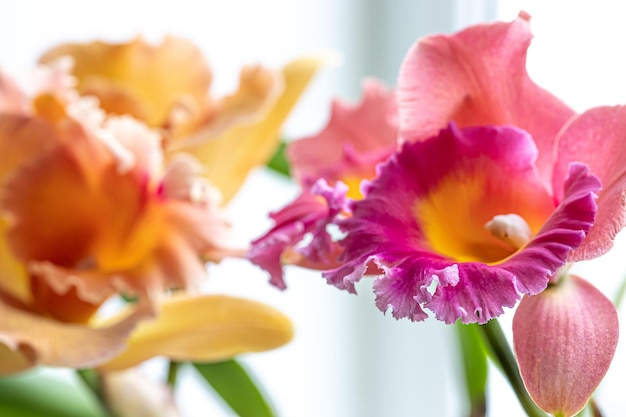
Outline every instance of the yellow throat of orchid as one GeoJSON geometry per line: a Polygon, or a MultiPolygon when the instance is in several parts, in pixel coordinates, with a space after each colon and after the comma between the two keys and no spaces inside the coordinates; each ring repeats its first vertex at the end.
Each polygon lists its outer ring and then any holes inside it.
{"type": "Polygon", "coordinates": [[[423,198],[418,200],[413,207],[413,212],[421,225],[425,239],[432,250],[440,254],[461,262],[498,263],[510,256],[527,243],[539,230],[551,209],[548,199],[539,198],[535,201],[528,201],[527,196],[532,195],[532,190],[527,189],[523,184],[519,185],[522,190],[502,189],[502,181],[494,181],[479,170],[465,176],[450,175],[445,178],[423,198]]]}

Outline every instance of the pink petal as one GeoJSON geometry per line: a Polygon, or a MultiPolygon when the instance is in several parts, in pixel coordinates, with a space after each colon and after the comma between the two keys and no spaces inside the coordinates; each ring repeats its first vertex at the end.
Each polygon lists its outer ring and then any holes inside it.
{"type": "Polygon", "coordinates": [[[318,134],[292,142],[288,149],[288,157],[291,163],[294,177],[302,183],[309,183],[319,178],[324,178],[331,184],[338,180],[345,180],[345,176],[349,175],[369,178],[373,176],[375,164],[385,159],[396,148],[397,122],[395,93],[388,90],[376,80],[370,79],[363,84],[363,100],[355,106],[338,100],[333,102],[330,119],[327,126],[318,134]]]}
{"type": "Polygon", "coordinates": [[[565,277],[559,282],[538,295],[524,298],[519,305],[513,320],[514,344],[522,379],[531,397],[540,408],[552,414],[567,417],[575,415],[584,407],[610,366],[618,340],[618,320],[616,311],[612,303],[599,291],[585,280],[575,276],[565,277]]]}
{"type": "Polygon", "coordinates": [[[615,236],[626,224],[626,153],[624,149],[626,141],[626,106],[594,108],[573,119],[558,139],[558,158],[555,169],[553,182],[557,193],[571,162],[580,161],[588,165],[592,173],[600,178],[603,188],[598,194],[598,210],[595,223],[581,246],[570,255],[570,262],[595,258],[605,253],[612,247],[615,236]]]}
{"type": "Polygon", "coordinates": [[[573,115],[573,111],[551,94],[538,86],[529,78],[526,69],[526,52],[532,38],[527,15],[522,15],[512,22],[476,25],[455,34],[431,36],[420,41],[409,51],[401,67],[398,84],[400,136],[402,140],[414,141],[428,139],[453,120],[459,127],[493,124],[498,125],[510,124],[526,130],[533,136],[539,150],[537,165],[541,176],[547,183],[551,177],[553,144],[555,136],[565,122],[573,115]]]}

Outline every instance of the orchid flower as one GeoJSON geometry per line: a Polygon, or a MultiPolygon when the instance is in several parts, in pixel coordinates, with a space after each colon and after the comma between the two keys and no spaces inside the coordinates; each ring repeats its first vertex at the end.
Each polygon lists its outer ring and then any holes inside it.
{"type": "MultiPolygon", "coordinates": [[[[558,416],[570,416],[582,409],[608,369],[616,344],[618,331],[615,310],[611,302],[588,283],[568,274],[568,263],[594,258],[608,251],[616,234],[625,226],[626,170],[626,107],[600,107],[578,114],[531,80],[526,71],[526,52],[530,43],[529,16],[523,13],[513,22],[475,25],[452,35],[434,35],[421,40],[410,49],[400,69],[398,84],[398,148],[376,168],[376,176],[361,183],[360,196],[345,203],[343,213],[323,225],[339,227],[337,241],[343,252],[331,260],[338,266],[322,273],[330,284],[355,293],[354,285],[363,275],[375,273],[373,285],[378,309],[392,312],[393,317],[421,321],[431,315],[447,323],[487,323],[523,299],[515,316],[514,338],[521,374],[529,394],[539,407],[558,416]],[[581,354],[593,351],[595,355],[582,359],[581,354]],[[582,312],[570,307],[580,304],[582,312]]],[[[253,245],[253,260],[262,259],[253,245]]]]}
{"type": "MultiPolygon", "coordinates": [[[[262,69],[244,70],[244,85],[241,92],[216,103],[206,100],[209,76],[195,49],[181,40],[166,40],[166,52],[157,53],[138,40],[114,53],[123,63],[112,60],[109,72],[129,64],[128,73],[134,76],[111,88],[104,79],[86,82],[85,93],[95,93],[105,106],[103,110],[91,95],[80,96],[81,85],[71,73],[75,61],[80,74],[86,61],[47,55],[26,89],[6,74],[0,74],[0,309],[0,374],[18,372],[39,365],[79,368],[100,366],[102,370],[128,368],[159,354],[178,360],[216,361],[226,359],[240,353],[271,349],[288,342],[293,336],[292,324],[283,314],[261,303],[233,297],[197,294],[197,287],[207,272],[204,263],[242,252],[231,242],[230,221],[221,209],[221,196],[234,194],[248,171],[273,149],[279,127],[317,67],[319,60],[299,60],[276,74],[262,69]],[[138,301],[106,320],[99,314],[104,303],[120,295],[138,297],[138,301]],[[199,141],[181,133],[192,124],[202,125],[210,119],[219,125],[199,141]],[[202,172],[211,159],[222,160],[224,181],[214,184],[202,172]],[[265,149],[260,154],[245,147],[249,139],[265,149]],[[181,106],[188,104],[193,96],[190,114],[181,119],[181,106]],[[244,146],[227,163],[237,139],[244,146]],[[155,73],[137,78],[145,63],[155,73]],[[171,144],[181,142],[175,151],[171,144]]],[[[103,60],[112,59],[110,47],[93,45],[77,48],[89,58],[105,49],[103,60]]],[[[103,61],[95,67],[105,70],[103,61]]]]}
{"type": "Polygon", "coordinates": [[[211,97],[210,92],[212,73],[200,50],[188,40],[168,35],[158,44],[153,46],[140,37],[129,42],[114,44],[97,41],[92,43],[59,45],[44,54],[40,61],[44,63],[51,62],[61,57],[71,57],[74,63],[72,73],[77,79],[76,89],[82,95],[97,96],[103,109],[111,114],[128,114],[161,131],[165,137],[163,145],[166,160],[170,160],[181,152],[193,154],[203,167],[201,175],[222,191],[223,204],[228,202],[235,194],[252,168],[263,164],[272,156],[279,144],[279,129],[317,69],[324,61],[324,57],[309,57],[297,59],[289,63],[281,70],[273,70],[257,65],[246,66],[241,72],[239,90],[232,94],[221,98],[211,97]]]}

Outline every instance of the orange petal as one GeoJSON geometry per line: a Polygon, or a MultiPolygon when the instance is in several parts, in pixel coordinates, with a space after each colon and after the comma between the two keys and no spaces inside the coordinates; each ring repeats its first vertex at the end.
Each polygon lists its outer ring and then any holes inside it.
{"type": "MultiPolygon", "coordinates": [[[[55,144],[58,139],[52,126],[38,119],[20,115],[0,114],[0,199],[4,193],[4,184],[17,168],[40,153],[45,151],[55,144]]],[[[25,302],[30,301],[29,280],[24,265],[17,259],[10,248],[7,240],[8,220],[4,217],[0,217],[0,291],[5,291],[13,297],[25,302]]]]}
{"type": "Polygon", "coordinates": [[[252,169],[267,162],[277,148],[280,140],[279,131],[284,121],[315,73],[323,63],[320,58],[304,58],[294,61],[285,66],[282,71],[282,77],[284,81],[284,89],[280,93],[280,86],[275,79],[270,87],[270,79],[268,73],[259,68],[243,70],[241,91],[235,96],[227,98],[223,104],[225,113],[218,117],[215,125],[211,125],[184,142],[184,146],[179,144],[174,144],[170,152],[183,150],[194,154],[205,168],[205,177],[222,192],[225,203],[232,198],[252,169]],[[265,101],[261,100],[263,95],[265,91],[265,101]]]}
{"type": "Polygon", "coordinates": [[[519,305],[513,320],[514,346],[522,378],[530,396],[541,409],[557,416],[570,417],[582,410],[608,370],[616,348],[619,330],[617,314],[614,305],[598,290],[586,281],[576,276],[568,276],[538,295],[524,298],[519,305]]]}
{"type": "Polygon", "coordinates": [[[93,367],[113,357],[123,349],[125,341],[138,322],[152,313],[151,307],[146,304],[137,305],[133,311],[106,327],[92,328],[82,325],[68,324],[33,314],[16,308],[0,300],[0,342],[4,343],[5,347],[0,347],[0,374],[6,374],[20,370],[28,365],[46,365],[78,368],[93,367]],[[12,359],[18,358],[21,353],[21,360],[16,364],[12,359]]]}
{"type": "MultiPolygon", "coordinates": [[[[31,159],[39,153],[48,149],[57,143],[57,136],[52,126],[38,119],[20,115],[0,114],[0,187],[6,180],[7,176],[26,161],[31,159]]],[[[2,193],[2,188],[0,188],[0,195],[2,193]]]]}
{"type": "Polygon", "coordinates": [[[134,366],[152,357],[163,355],[175,360],[188,361],[217,361],[226,359],[242,353],[260,351],[276,348],[290,341],[294,335],[292,325],[287,317],[270,307],[254,301],[225,296],[205,296],[194,297],[177,297],[164,301],[155,320],[143,322],[128,340],[127,349],[120,355],[99,368],[106,371],[123,369],[134,366]]]}
{"type": "Polygon", "coordinates": [[[129,113],[144,120],[151,126],[160,126],[166,121],[171,110],[180,103],[191,100],[200,109],[205,105],[211,81],[211,72],[200,50],[190,42],[184,39],[167,35],[159,45],[151,45],[139,37],[128,43],[112,44],[101,42],[94,42],[87,44],[69,44],[61,45],[49,51],[41,58],[41,62],[48,63],[61,56],[70,55],[75,61],[74,75],[78,78],[78,89],[81,94],[94,94],[100,99],[102,107],[109,113],[120,114],[129,113]]]}
{"type": "Polygon", "coordinates": [[[63,147],[58,147],[25,166],[6,184],[2,206],[11,216],[13,223],[7,233],[11,247],[18,257],[23,260],[48,260],[57,264],[66,266],[78,264],[90,256],[89,245],[97,230],[100,219],[94,213],[94,202],[90,200],[90,189],[80,168],[67,149],[63,147]]]}
{"type": "Polygon", "coordinates": [[[165,212],[150,196],[146,179],[139,177],[133,172],[119,174],[113,163],[103,166],[95,160],[93,167],[85,168],[74,154],[82,152],[78,142],[74,141],[73,145],[59,146],[18,170],[7,184],[2,206],[10,217],[11,223],[7,233],[10,247],[19,259],[32,265],[47,262],[59,268],[52,274],[44,273],[50,269],[35,271],[40,275],[60,279],[65,275],[56,273],[63,269],[69,272],[59,287],[49,280],[47,284],[64,294],[70,284],[75,285],[81,296],[96,304],[111,293],[114,275],[118,274],[124,276],[124,272],[144,268],[150,253],[157,245],[163,232],[163,219],[165,212]],[[97,288],[110,290],[100,294],[100,300],[93,299],[97,288]],[[81,281],[81,285],[76,285],[76,278],[90,277],[81,281]],[[106,281],[98,284],[98,279],[106,281]]]}

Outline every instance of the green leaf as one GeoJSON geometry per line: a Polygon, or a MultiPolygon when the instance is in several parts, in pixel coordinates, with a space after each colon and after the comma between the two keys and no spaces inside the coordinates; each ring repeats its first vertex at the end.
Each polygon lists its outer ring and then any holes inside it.
{"type": "Polygon", "coordinates": [[[50,376],[38,371],[34,371],[14,376],[0,378],[0,416],[9,417],[107,417],[90,392],[80,385],[68,379],[50,376]]]}
{"type": "Polygon", "coordinates": [[[470,405],[470,411],[468,415],[471,417],[484,417],[486,414],[486,388],[488,372],[487,355],[483,345],[481,335],[477,326],[473,324],[467,325],[457,322],[455,326],[457,334],[465,379],[468,401],[470,405]]]}
{"type": "Polygon", "coordinates": [[[279,173],[289,177],[291,176],[289,162],[287,161],[285,153],[287,144],[283,140],[279,146],[267,165],[269,168],[279,173]]]}
{"type": "Polygon", "coordinates": [[[195,362],[194,366],[201,375],[225,401],[240,417],[275,417],[274,413],[245,369],[239,363],[234,360],[230,360],[222,362],[199,364],[195,362]]]}

